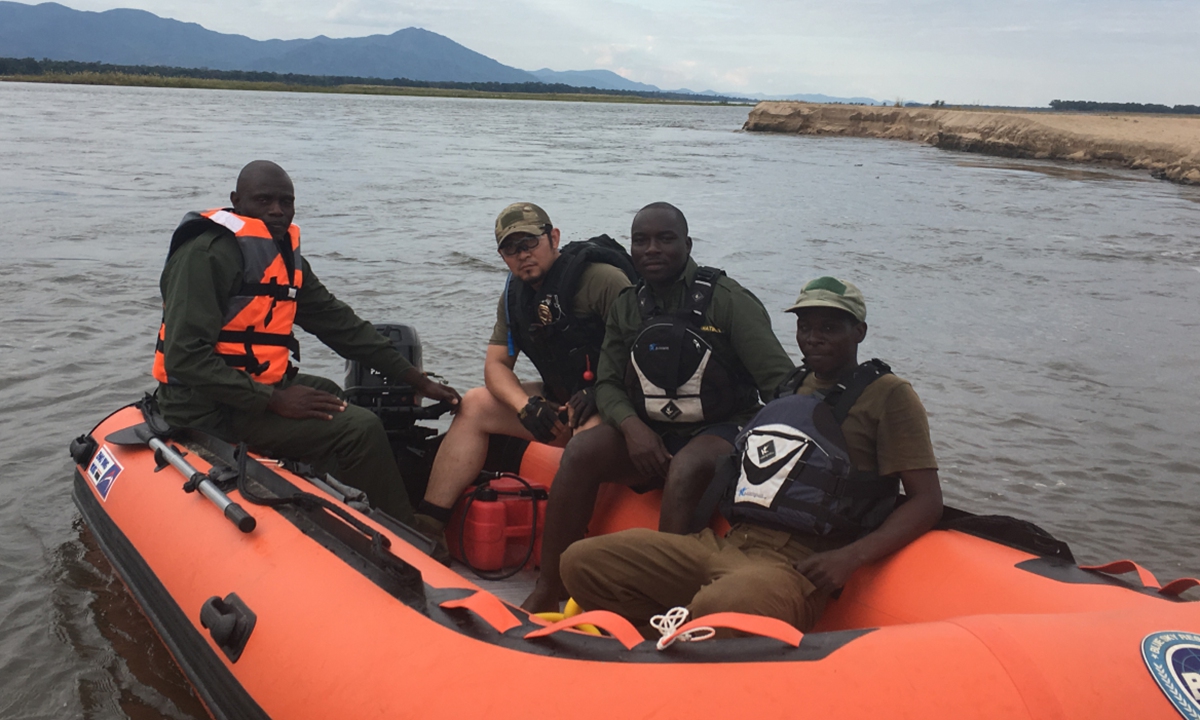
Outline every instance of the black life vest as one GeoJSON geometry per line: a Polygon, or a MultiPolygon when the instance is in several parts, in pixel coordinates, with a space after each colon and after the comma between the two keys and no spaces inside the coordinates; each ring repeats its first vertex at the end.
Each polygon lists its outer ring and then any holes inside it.
{"type": "Polygon", "coordinates": [[[873,359],[848,372],[828,393],[796,396],[795,392],[809,372],[803,365],[782,384],[776,399],[766,405],[744,429],[735,442],[734,464],[722,479],[725,490],[719,508],[731,524],[743,522],[813,535],[857,537],[879,527],[894,507],[899,490],[898,477],[853,470],[841,426],[850,409],[869,384],[892,370],[880,360],[873,359]]]}
{"type": "Polygon", "coordinates": [[[735,412],[757,402],[757,390],[745,369],[733,366],[715,350],[709,339],[711,331],[705,329],[705,316],[717,282],[724,272],[710,267],[697,268],[683,308],[668,314],[659,308],[649,287],[643,282],[637,286],[638,307],[643,321],[632,345],[625,380],[627,392],[639,416],[646,421],[679,423],[720,422],[735,412]]]}
{"type": "Polygon", "coordinates": [[[528,356],[540,373],[546,398],[563,404],[579,390],[593,385],[605,329],[605,317],[577,317],[574,312],[574,301],[580,278],[590,263],[604,263],[620,268],[631,281],[638,279],[630,256],[622,246],[606,234],[583,241],[571,242],[561,249],[560,256],[551,267],[539,288],[535,290],[510,274],[506,287],[506,319],[509,330],[509,351],[511,355],[519,350],[528,356]]]}

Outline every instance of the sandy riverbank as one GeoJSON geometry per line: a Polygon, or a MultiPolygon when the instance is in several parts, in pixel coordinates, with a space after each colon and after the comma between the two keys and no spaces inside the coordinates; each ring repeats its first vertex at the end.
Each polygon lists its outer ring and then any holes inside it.
{"type": "Polygon", "coordinates": [[[745,130],[821,135],[836,135],[919,141],[941,148],[1009,157],[1061,160],[1088,163],[1114,164],[1135,169],[1147,169],[1156,177],[1180,183],[1200,185],[1200,116],[1133,114],[1089,114],[825,105],[794,102],[761,102],[751,112],[744,126],[745,130]]]}

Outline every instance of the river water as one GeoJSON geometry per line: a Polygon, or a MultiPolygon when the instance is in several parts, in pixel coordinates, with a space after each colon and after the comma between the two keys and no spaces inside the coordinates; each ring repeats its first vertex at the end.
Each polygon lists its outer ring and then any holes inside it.
{"type": "MultiPolygon", "coordinates": [[[[1200,398],[1200,191],[1157,182],[1137,173],[989,159],[886,141],[741,133],[748,108],[599,104],[0,84],[0,251],[0,718],[195,718],[205,714],[79,521],[71,500],[67,441],[152,386],[149,368],[159,316],[158,278],[170,232],[185,211],[224,205],[239,167],[253,158],[273,158],[292,173],[307,254],[324,283],[370,320],[413,323],[424,341],[425,365],[461,389],[480,383],[483,355],[504,273],[490,230],[500,207],[523,198],[543,205],[569,241],[605,232],[627,241],[632,214],[647,202],[667,199],[688,214],[698,261],[723,268],[765,301],[785,346],[796,353],[786,307],[806,279],[829,273],[856,282],[868,297],[870,330],[861,355],[882,357],[913,384],[927,406],[948,502],[964,509],[1025,517],[1070,543],[1081,563],[1133,557],[1166,579],[1200,573],[1200,446],[1195,441],[1200,398]]],[[[341,380],[341,361],[307,336],[304,369],[341,380]]]]}

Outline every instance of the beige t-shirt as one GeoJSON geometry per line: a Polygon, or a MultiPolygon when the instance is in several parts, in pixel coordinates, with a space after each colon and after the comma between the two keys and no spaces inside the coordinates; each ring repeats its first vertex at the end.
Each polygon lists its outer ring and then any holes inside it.
{"type": "MultiPolygon", "coordinates": [[[[572,304],[572,312],[577,318],[590,317],[606,318],[609,308],[620,292],[631,284],[622,270],[606,263],[596,262],[588,265],[581,275],[572,304]]],[[[505,295],[502,291],[498,304],[497,318],[488,344],[504,346],[508,345],[508,326],[505,316],[505,295]]]]}
{"type": "MultiPolygon", "coordinates": [[[[927,413],[909,382],[889,373],[877,379],[866,388],[850,410],[842,426],[851,460],[856,470],[877,472],[881,476],[892,475],[906,470],[937,469],[937,464],[930,439],[927,413]]],[[[835,381],[821,382],[814,373],[810,373],[797,390],[797,394],[810,395],[819,390],[823,391],[832,387],[835,381]]]]}

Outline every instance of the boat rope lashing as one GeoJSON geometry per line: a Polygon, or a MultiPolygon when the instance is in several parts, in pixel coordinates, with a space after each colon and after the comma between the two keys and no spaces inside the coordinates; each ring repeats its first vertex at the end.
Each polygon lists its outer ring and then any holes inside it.
{"type": "Polygon", "coordinates": [[[464,565],[480,578],[493,581],[506,579],[515,575],[526,566],[532,557],[537,537],[537,502],[549,499],[545,488],[535,488],[525,479],[513,473],[505,472],[489,473],[489,480],[505,477],[517,480],[526,487],[524,491],[504,491],[491,488],[488,481],[481,482],[467,497],[463,511],[463,521],[459,528],[458,542],[464,565]],[[478,499],[494,498],[500,495],[512,495],[529,497],[532,504],[531,513],[531,526],[529,544],[522,560],[512,568],[491,572],[477,568],[471,563],[467,555],[467,546],[465,541],[466,521],[472,504],[478,499]]]}
{"type": "Polygon", "coordinates": [[[686,625],[689,612],[686,607],[676,606],[663,614],[655,615],[650,619],[650,625],[662,635],[655,645],[657,650],[662,651],[677,641],[684,642],[696,642],[710,639],[715,636],[715,629],[710,626],[695,626],[685,632],[680,630],[681,626],[686,625]]]}
{"type": "Polygon", "coordinates": [[[619,642],[627,649],[631,649],[645,640],[640,633],[627,619],[611,611],[599,610],[592,610],[559,621],[527,633],[524,638],[528,640],[545,637],[566,629],[574,629],[583,624],[590,624],[607,633],[619,642]]]}
{"type": "MultiPolygon", "coordinates": [[[[786,622],[777,618],[740,612],[717,612],[695,619],[678,627],[669,635],[664,636],[658,643],[660,649],[666,648],[681,636],[688,635],[698,630],[713,632],[717,629],[726,629],[777,640],[793,647],[798,647],[804,636],[803,632],[786,622]]],[[[707,634],[699,639],[705,639],[712,636],[707,634]]]]}

